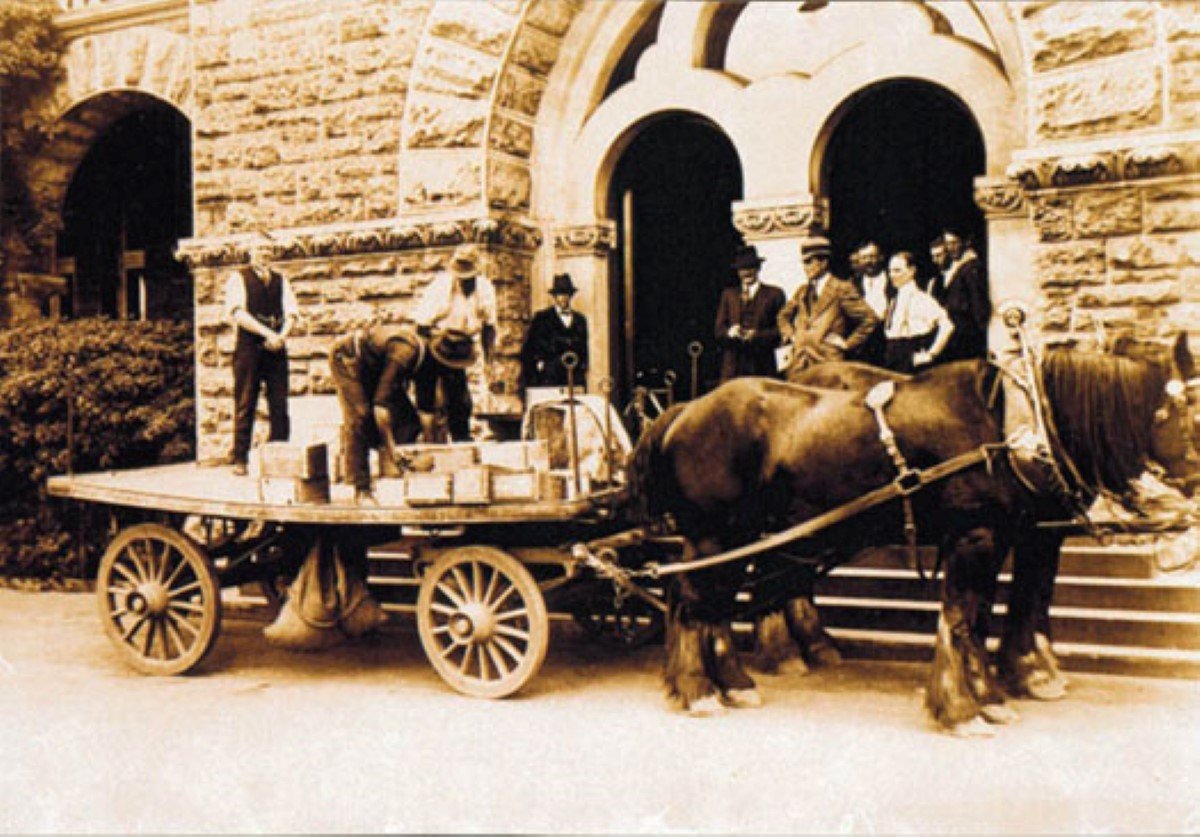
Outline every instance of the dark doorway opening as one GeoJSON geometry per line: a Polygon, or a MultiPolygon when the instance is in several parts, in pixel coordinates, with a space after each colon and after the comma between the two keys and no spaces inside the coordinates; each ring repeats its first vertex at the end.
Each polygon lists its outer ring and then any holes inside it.
{"type": "Polygon", "coordinates": [[[675,397],[688,398],[692,387],[692,362],[688,346],[697,341],[705,347],[698,364],[698,391],[703,392],[717,377],[717,359],[712,329],[722,288],[736,279],[730,266],[740,237],[732,223],[732,203],[742,197],[742,173],[736,152],[727,137],[708,121],[688,114],[673,114],[645,128],[623,153],[613,175],[609,215],[617,220],[619,237],[618,258],[614,267],[614,361],[620,394],[625,400],[639,383],[656,387],[667,372],[675,373],[675,397]]]}
{"type": "Polygon", "coordinates": [[[974,178],[985,171],[984,145],[978,126],[965,106],[954,95],[932,84],[911,80],[887,82],[861,92],[848,105],[830,140],[821,183],[830,200],[831,236],[835,252],[835,269],[846,275],[846,257],[851,247],[865,239],[877,240],[885,254],[903,249],[912,250],[921,261],[926,276],[931,268],[927,244],[946,227],[973,240],[981,257],[986,259],[983,215],[973,201],[974,178]]]}
{"type": "Polygon", "coordinates": [[[59,239],[60,266],[72,277],[67,313],[72,316],[105,315],[122,319],[191,319],[194,311],[190,273],[172,254],[179,240],[193,234],[190,125],[187,119],[170,105],[154,102],[117,120],[94,144],[73,176],[64,207],[64,229],[59,239]]]}

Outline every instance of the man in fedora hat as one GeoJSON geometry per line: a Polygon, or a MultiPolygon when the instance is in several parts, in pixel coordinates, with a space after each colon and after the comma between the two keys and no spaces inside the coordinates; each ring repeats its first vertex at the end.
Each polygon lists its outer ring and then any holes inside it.
{"type": "Polygon", "coordinates": [[[248,246],[249,264],[228,276],[224,288],[224,303],[227,318],[236,331],[233,359],[234,394],[234,437],[231,458],[235,475],[245,475],[260,390],[265,386],[268,405],[269,441],[286,441],[290,433],[287,396],[289,379],[286,340],[298,316],[298,305],[287,278],[270,268],[275,242],[266,231],[259,230],[248,246]]]}
{"type": "Polygon", "coordinates": [[[739,376],[759,376],[778,377],[774,351],[779,344],[778,315],[787,301],[781,288],[760,282],[759,271],[764,260],[753,246],[742,246],[735,255],[733,266],[739,281],[738,287],[724,288],[719,302],[715,326],[715,338],[721,349],[720,379],[722,383],[739,376]]]}
{"type": "Polygon", "coordinates": [[[473,406],[465,371],[477,361],[477,346],[482,348],[485,364],[490,363],[496,339],[497,316],[496,293],[492,282],[480,274],[480,253],[474,244],[463,244],[454,250],[447,273],[439,275],[427,286],[412,315],[420,333],[427,338],[430,357],[419,369],[416,379],[417,408],[425,437],[431,440],[435,423],[438,383],[442,386],[449,432],[454,442],[471,440],[470,423],[473,406]]]}
{"type": "Polygon", "coordinates": [[[554,304],[534,313],[520,356],[525,387],[566,387],[568,380],[567,371],[562,358],[568,352],[574,353],[579,360],[573,374],[574,386],[586,389],[586,374],[588,367],[588,325],[585,316],[571,307],[571,301],[577,290],[569,274],[561,273],[554,276],[550,294],[554,304]]]}
{"type": "Polygon", "coordinates": [[[805,369],[818,363],[845,359],[845,354],[859,348],[878,325],[879,319],[851,283],[830,273],[831,244],[825,236],[813,235],[802,240],[800,248],[806,280],[780,312],[778,321],[782,342],[791,346],[791,356],[786,372],[790,381],[805,369]]]}

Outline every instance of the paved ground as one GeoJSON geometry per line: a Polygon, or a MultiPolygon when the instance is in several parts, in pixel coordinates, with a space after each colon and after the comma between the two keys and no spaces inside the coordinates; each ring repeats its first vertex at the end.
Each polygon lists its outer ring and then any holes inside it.
{"type": "Polygon", "coordinates": [[[316,656],[295,656],[267,648],[255,624],[231,621],[203,675],[163,679],[142,677],[125,669],[102,636],[90,595],[0,591],[0,832],[185,832],[522,831],[553,832],[1200,832],[1200,690],[1195,682],[1076,675],[1071,699],[1057,704],[1021,704],[1022,721],[989,740],[959,740],[930,731],[920,712],[921,666],[854,662],[814,676],[762,678],[767,706],[704,721],[667,713],[657,688],[658,649],[620,653],[585,643],[567,627],[558,632],[543,674],[523,698],[499,702],[475,701],[448,692],[424,662],[414,633],[391,629],[379,644],[348,646],[316,656]]]}

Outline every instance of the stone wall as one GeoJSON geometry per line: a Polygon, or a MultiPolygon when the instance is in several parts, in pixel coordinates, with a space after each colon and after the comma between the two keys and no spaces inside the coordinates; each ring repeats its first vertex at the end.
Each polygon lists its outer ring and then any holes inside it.
{"type": "Polygon", "coordinates": [[[1159,334],[1180,327],[1200,334],[1200,121],[1200,5],[1189,2],[1138,2],[1130,3],[1034,3],[1015,7],[1029,72],[1029,146],[1008,170],[1023,188],[1037,241],[1034,260],[1043,327],[1052,340],[1132,326],[1142,333],[1159,334]]]}

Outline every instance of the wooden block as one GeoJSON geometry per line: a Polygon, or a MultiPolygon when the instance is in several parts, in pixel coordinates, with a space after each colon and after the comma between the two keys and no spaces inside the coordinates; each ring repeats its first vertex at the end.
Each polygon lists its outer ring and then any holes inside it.
{"type": "Polygon", "coordinates": [[[549,466],[549,451],[547,443],[543,440],[530,441],[488,442],[479,444],[480,462],[485,465],[490,465],[511,470],[546,470],[549,466]]]}
{"type": "Polygon", "coordinates": [[[540,489],[538,472],[530,470],[505,472],[497,471],[491,474],[491,489],[493,500],[497,502],[508,502],[533,501],[539,498],[540,489]]]}
{"type": "Polygon", "coordinates": [[[328,461],[328,450],[326,444],[300,445],[284,442],[268,442],[261,446],[259,458],[260,476],[264,478],[296,478],[305,480],[324,479],[329,476],[328,461]]]}
{"type": "Polygon", "coordinates": [[[453,500],[454,504],[488,504],[491,500],[491,474],[492,470],[488,465],[462,468],[454,472],[452,482],[453,500]]]}
{"type": "Polygon", "coordinates": [[[443,473],[411,473],[404,476],[404,491],[406,503],[413,505],[428,505],[449,504],[452,499],[452,475],[443,473]]]}
{"type": "Polygon", "coordinates": [[[330,486],[328,478],[306,480],[289,477],[264,477],[260,479],[260,494],[264,502],[270,504],[290,505],[300,503],[328,503],[330,499],[330,486]]]}
{"type": "Polygon", "coordinates": [[[426,457],[432,461],[432,472],[452,472],[479,464],[479,446],[473,443],[458,443],[456,444],[418,444],[402,446],[401,450],[413,459],[426,457]]]}
{"type": "Polygon", "coordinates": [[[406,489],[405,480],[401,478],[380,478],[375,481],[374,493],[379,503],[386,506],[401,506],[406,504],[406,489]]]}

